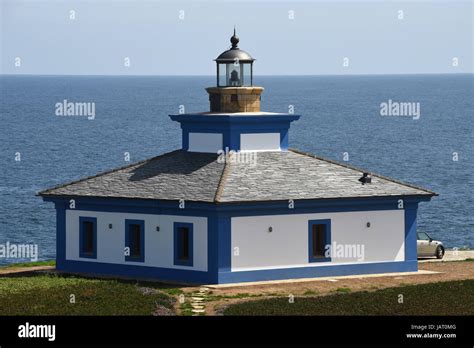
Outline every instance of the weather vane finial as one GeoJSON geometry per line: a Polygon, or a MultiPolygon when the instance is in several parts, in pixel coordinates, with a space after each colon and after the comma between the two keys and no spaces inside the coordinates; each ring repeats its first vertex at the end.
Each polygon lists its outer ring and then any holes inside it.
{"type": "Polygon", "coordinates": [[[236,29],[234,24],[234,31],[233,35],[230,40],[232,45],[232,49],[237,49],[237,46],[239,42],[239,39],[236,34],[236,29]]]}

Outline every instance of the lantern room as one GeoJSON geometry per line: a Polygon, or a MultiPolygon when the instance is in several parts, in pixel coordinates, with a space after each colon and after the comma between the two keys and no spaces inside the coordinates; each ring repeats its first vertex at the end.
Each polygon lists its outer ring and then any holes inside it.
{"type": "Polygon", "coordinates": [[[222,53],[215,59],[217,68],[217,87],[239,87],[252,86],[253,82],[253,64],[254,60],[249,54],[238,47],[239,39],[236,34],[235,27],[234,29],[234,33],[230,40],[232,45],[230,49],[222,53]]]}
{"type": "Polygon", "coordinates": [[[260,112],[261,93],[263,92],[263,87],[257,87],[253,85],[253,64],[254,60],[251,55],[238,47],[239,40],[234,27],[234,33],[230,40],[232,45],[231,48],[223,52],[215,59],[217,71],[217,86],[206,88],[209,95],[210,107],[210,111],[215,113],[260,112]]]}

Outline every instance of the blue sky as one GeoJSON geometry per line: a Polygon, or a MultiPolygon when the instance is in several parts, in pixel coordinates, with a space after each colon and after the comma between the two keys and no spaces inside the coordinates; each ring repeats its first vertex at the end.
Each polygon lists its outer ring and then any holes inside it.
{"type": "Polygon", "coordinates": [[[46,1],[0,0],[0,60],[1,73],[11,74],[148,75],[212,75],[216,72],[213,59],[230,45],[229,40],[235,23],[241,47],[256,57],[255,73],[261,75],[373,74],[434,73],[473,73],[473,2],[452,0],[379,2],[374,1],[181,1],[46,1]],[[131,66],[123,66],[127,56],[131,66]],[[344,58],[348,58],[349,66],[343,66],[344,58]],[[71,11],[75,11],[75,19],[70,19],[71,11]],[[21,66],[15,66],[18,57],[21,61],[21,66]],[[294,19],[290,19],[290,11],[294,11],[294,19]],[[457,59],[458,65],[453,67],[453,59],[457,59]]]}

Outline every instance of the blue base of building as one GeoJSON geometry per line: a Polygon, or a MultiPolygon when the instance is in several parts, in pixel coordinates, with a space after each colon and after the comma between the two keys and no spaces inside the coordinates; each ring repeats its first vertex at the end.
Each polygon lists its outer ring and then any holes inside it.
{"type": "Polygon", "coordinates": [[[74,273],[86,275],[102,276],[115,276],[121,278],[127,278],[145,280],[150,280],[189,284],[205,284],[216,283],[215,278],[208,272],[185,270],[143,266],[116,264],[95,262],[70,261],[57,262],[56,270],[67,273],[74,273]]]}
{"type": "Polygon", "coordinates": [[[57,263],[57,270],[68,273],[77,273],[87,275],[98,275],[122,277],[137,279],[161,281],[188,284],[219,284],[263,281],[293,279],[312,278],[333,276],[356,275],[382,273],[405,272],[412,272],[418,270],[418,264],[416,260],[411,261],[338,265],[305,267],[233,272],[220,272],[217,277],[214,273],[197,271],[151,267],[145,266],[127,265],[93,262],[71,261],[63,261],[57,263]]]}
{"type": "Polygon", "coordinates": [[[388,262],[357,264],[322,266],[277,269],[248,271],[231,272],[219,273],[219,283],[228,283],[249,282],[277,280],[311,278],[334,276],[357,275],[383,273],[406,272],[413,272],[418,270],[418,263],[415,259],[414,261],[388,262]]]}

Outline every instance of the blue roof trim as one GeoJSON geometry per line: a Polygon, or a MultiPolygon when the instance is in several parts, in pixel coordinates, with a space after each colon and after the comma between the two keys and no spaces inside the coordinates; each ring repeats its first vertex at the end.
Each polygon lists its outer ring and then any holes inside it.
{"type": "Polygon", "coordinates": [[[297,114],[274,114],[276,115],[268,114],[252,114],[244,116],[238,116],[235,114],[230,113],[228,114],[211,115],[201,114],[182,114],[168,115],[173,120],[181,123],[185,123],[208,124],[222,125],[237,124],[255,124],[263,122],[279,122],[286,123],[298,120],[302,116],[297,114]]]}
{"type": "MultiPolygon", "coordinates": [[[[295,209],[288,209],[288,200],[270,201],[229,202],[224,203],[220,202],[206,202],[186,201],[186,209],[179,209],[183,213],[190,210],[197,211],[220,211],[251,210],[263,208],[293,210],[302,208],[323,207],[348,206],[382,205],[398,203],[398,199],[403,199],[404,205],[417,203],[431,200],[432,196],[424,195],[411,195],[409,196],[383,196],[352,198],[311,199],[305,200],[294,200],[295,205],[295,209]]],[[[153,208],[155,213],[160,213],[159,209],[178,209],[179,207],[179,201],[175,200],[132,199],[124,198],[102,197],[71,196],[42,196],[43,200],[49,202],[58,202],[67,203],[73,198],[76,202],[76,210],[81,210],[80,206],[83,205],[100,207],[105,204],[111,207],[122,207],[153,208]]],[[[128,212],[130,210],[123,210],[128,212]]]]}

